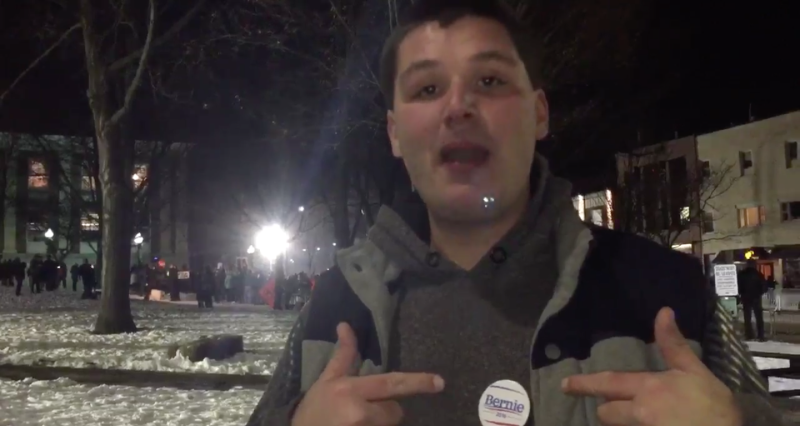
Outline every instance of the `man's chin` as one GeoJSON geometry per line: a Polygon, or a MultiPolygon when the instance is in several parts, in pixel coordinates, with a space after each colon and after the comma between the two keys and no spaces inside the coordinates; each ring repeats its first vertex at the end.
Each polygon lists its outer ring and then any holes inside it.
{"type": "Polygon", "coordinates": [[[488,197],[490,195],[474,193],[472,194],[460,194],[457,196],[442,197],[434,202],[426,203],[431,214],[442,219],[467,222],[482,222],[491,219],[496,216],[497,210],[493,203],[486,204],[483,200],[484,197],[488,197]]]}

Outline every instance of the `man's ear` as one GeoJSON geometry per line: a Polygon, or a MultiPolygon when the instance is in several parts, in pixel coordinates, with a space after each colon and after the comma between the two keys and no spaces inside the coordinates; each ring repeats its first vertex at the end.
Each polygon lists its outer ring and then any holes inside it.
{"type": "Polygon", "coordinates": [[[536,140],[541,140],[548,136],[549,130],[549,105],[544,90],[537,90],[535,105],[536,116],[535,117],[537,126],[536,129],[536,140]]]}
{"type": "Polygon", "coordinates": [[[393,155],[397,158],[402,158],[399,144],[399,140],[397,134],[396,123],[394,117],[394,112],[391,110],[387,110],[387,133],[391,143],[393,155]]]}

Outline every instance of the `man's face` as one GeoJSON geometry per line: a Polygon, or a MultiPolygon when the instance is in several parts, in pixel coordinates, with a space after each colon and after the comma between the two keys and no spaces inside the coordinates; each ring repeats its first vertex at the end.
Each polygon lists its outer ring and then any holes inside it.
{"type": "Polygon", "coordinates": [[[501,214],[522,197],[527,197],[528,179],[537,141],[546,136],[548,129],[548,106],[544,93],[532,87],[526,69],[521,61],[508,33],[500,23],[485,18],[465,17],[444,28],[435,22],[426,24],[409,33],[398,48],[394,109],[388,113],[388,131],[394,155],[403,159],[412,181],[432,214],[448,219],[468,222],[485,220],[501,214]],[[485,196],[496,198],[493,208],[487,213],[482,201],[485,196]]]}

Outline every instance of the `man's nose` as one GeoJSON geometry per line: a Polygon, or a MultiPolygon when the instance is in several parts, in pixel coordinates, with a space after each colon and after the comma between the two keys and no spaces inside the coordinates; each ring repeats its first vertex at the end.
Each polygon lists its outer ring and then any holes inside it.
{"type": "Polygon", "coordinates": [[[462,84],[452,84],[451,91],[449,99],[446,105],[445,116],[445,121],[447,125],[457,125],[461,122],[470,120],[477,114],[477,101],[475,93],[474,93],[462,84]]]}

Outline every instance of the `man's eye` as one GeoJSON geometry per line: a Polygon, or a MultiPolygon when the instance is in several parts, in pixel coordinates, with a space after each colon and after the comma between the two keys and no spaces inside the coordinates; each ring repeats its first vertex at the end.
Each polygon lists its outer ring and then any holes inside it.
{"type": "Polygon", "coordinates": [[[504,81],[496,77],[491,76],[489,77],[482,77],[479,81],[479,85],[483,87],[488,87],[504,85],[505,83],[504,81]]]}
{"type": "Polygon", "coordinates": [[[436,86],[434,85],[428,85],[423,87],[416,93],[416,97],[430,97],[436,95],[438,91],[436,86]]]}

